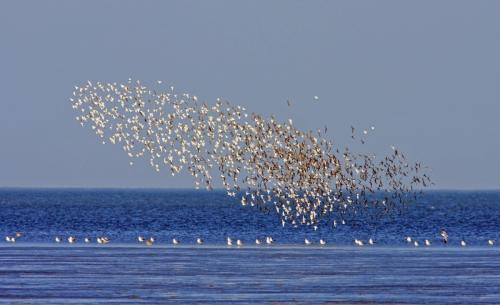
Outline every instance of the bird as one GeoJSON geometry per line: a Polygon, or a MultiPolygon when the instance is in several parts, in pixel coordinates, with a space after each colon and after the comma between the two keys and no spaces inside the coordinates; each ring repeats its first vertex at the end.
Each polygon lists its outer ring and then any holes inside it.
{"type": "Polygon", "coordinates": [[[357,246],[364,246],[364,242],[361,240],[355,239],[354,242],[357,246]]]}
{"type": "Polygon", "coordinates": [[[198,239],[197,237],[196,242],[198,245],[202,245],[204,243],[203,239],[199,238],[198,239]]]}
{"type": "Polygon", "coordinates": [[[261,241],[258,239],[255,240],[256,245],[261,245],[261,241]]]}
{"type": "Polygon", "coordinates": [[[143,243],[145,241],[144,237],[140,236],[138,236],[137,240],[139,241],[137,242],[143,243]]]}
{"type": "Polygon", "coordinates": [[[110,240],[106,237],[98,237],[96,240],[98,244],[106,244],[110,242],[110,240]]]}
{"type": "Polygon", "coordinates": [[[316,101],[320,100],[319,99],[319,97],[315,95],[314,97],[313,95],[313,99],[316,101]]]}
{"type": "Polygon", "coordinates": [[[228,236],[226,242],[228,246],[232,246],[233,245],[232,241],[233,240],[229,237],[228,236]]]}
{"type": "Polygon", "coordinates": [[[16,238],[15,237],[7,236],[5,238],[6,242],[16,243],[14,242],[16,242],[16,238]]]}
{"type": "Polygon", "coordinates": [[[320,243],[321,246],[325,246],[327,243],[324,239],[320,239],[319,243],[320,243]]]}
{"type": "Polygon", "coordinates": [[[412,241],[412,239],[409,235],[407,238],[406,236],[406,241],[409,243],[413,242],[412,241]]]}
{"type": "Polygon", "coordinates": [[[424,244],[425,242],[425,246],[431,246],[431,242],[427,239],[425,239],[424,244]]]}
{"type": "Polygon", "coordinates": [[[311,241],[306,238],[304,241],[305,245],[310,245],[313,243],[311,241]]]}
{"type": "Polygon", "coordinates": [[[84,242],[86,243],[90,243],[90,239],[88,238],[84,238],[84,242]]]}
{"type": "Polygon", "coordinates": [[[180,241],[178,239],[174,238],[172,240],[172,244],[175,245],[181,244],[180,243],[180,241]]]}
{"type": "Polygon", "coordinates": [[[22,235],[22,233],[20,232],[16,232],[15,235],[16,238],[20,238],[22,235]]]}
{"type": "Polygon", "coordinates": [[[151,246],[155,243],[155,239],[153,238],[148,239],[146,240],[146,244],[147,246],[151,246]]]}
{"type": "Polygon", "coordinates": [[[488,245],[491,246],[493,246],[495,244],[495,240],[489,239],[488,241],[488,245]]]}
{"type": "Polygon", "coordinates": [[[72,243],[71,244],[76,242],[76,238],[72,236],[69,236],[67,239],[68,243],[72,243]]]}
{"type": "Polygon", "coordinates": [[[55,237],[55,241],[56,243],[60,243],[61,241],[62,240],[58,237],[55,237]]]}
{"type": "Polygon", "coordinates": [[[415,240],[414,242],[414,246],[417,247],[419,247],[419,245],[418,241],[415,240]]]}
{"type": "Polygon", "coordinates": [[[238,247],[243,246],[243,243],[239,238],[236,243],[238,247]]]}
{"type": "Polygon", "coordinates": [[[371,237],[368,241],[368,242],[370,245],[374,245],[374,242],[372,238],[371,237]]]}
{"type": "Polygon", "coordinates": [[[448,238],[449,236],[446,230],[442,229],[440,233],[440,234],[442,238],[443,243],[447,244],[448,242],[448,238]]]}
{"type": "Polygon", "coordinates": [[[460,244],[463,248],[464,246],[465,248],[466,244],[465,240],[461,240],[460,244]]]}

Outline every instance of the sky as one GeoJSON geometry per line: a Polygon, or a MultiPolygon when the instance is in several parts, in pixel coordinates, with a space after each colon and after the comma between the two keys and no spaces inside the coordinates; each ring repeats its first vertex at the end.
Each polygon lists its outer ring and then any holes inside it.
{"type": "Polygon", "coordinates": [[[146,84],[161,80],[211,103],[219,96],[265,115],[275,114],[281,120],[292,118],[296,126],[304,130],[328,127],[328,137],[340,146],[349,144],[350,125],[363,129],[373,125],[377,128],[362,150],[388,154],[391,145],[396,145],[412,160],[419,160],[431,168],[431,175],[438,189],[500,189],[500,1],[177,1],[18,1],[0,2],[0,187],[126,187],[177,188],[192,187],[193,181],[186,176],[172,177],[165,171],[157,173],[147,166],[147,160],[130,167],[126,156],[118,146],[102,145],[90,130],[79,126],[69,100],[73,87],[86,81],[123,82],[130,77],[146,84]],[[293,107],[286,107],[286,99],[292,100],[293,107]]]}

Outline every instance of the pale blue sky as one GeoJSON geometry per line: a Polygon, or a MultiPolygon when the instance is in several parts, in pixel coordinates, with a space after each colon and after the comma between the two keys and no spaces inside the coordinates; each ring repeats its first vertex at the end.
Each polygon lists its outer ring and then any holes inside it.
{"type": "Polygon", "coordinates": [[[147,82],[161,79],[211,102],[220,95],[257,112],[293,118],[295,124],[304,129],[316,129],[328,124],[330,137],[341,144],[348,140],[351,124],[361,127],[376,125],[376,136],[369,143],[369,149],[382,153],[395,143],[411,158],[421,160],[431,167],[437,188],[458,189],[500,189],[500,1],[455,1],[246,1],[70,1],[2,1],[0,5],[0,186],[169,187],[191,187],[191,181],[185,177],[173,178],[165,172],[157,174],[144,164],[129,168],[127,158],[117,146],[99,144],[89,130],[81,128],[76,122],[69,101],[73,86],[86,80],[125,81],[130,76],[147,82]],[[286,99],[293,100],[294,108],[286,108],[286,99]],[[314,95],[321,97],[318,103],[311,102],[314,95]]]}

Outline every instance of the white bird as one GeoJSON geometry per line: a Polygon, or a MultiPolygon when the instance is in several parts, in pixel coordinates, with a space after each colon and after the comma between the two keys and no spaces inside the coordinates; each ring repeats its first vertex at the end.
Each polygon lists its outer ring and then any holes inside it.
{"type": "Polygon", "coordinates": [[[232,246],[233,245],[232,240],[230,237],[227,237],[227,244],[228,246],[232,246]]]}
{"type": "Polygon", "coordinates": [[[372,238],[370,238],[368,242],[370,245],[374,245],[374,242],[372,238]]]}
{"type": "Polygon", "coordinates": [[[272,237],[266,237],[266,244],[271,245],[274,241],[272,237]]]}
{"type": "Polygon", "coordinates": [[[357,246],[364,246],[364,244],[362,240],[355,239],[354,241],[357,246]]]}
{"type": "Polygon", "coordinates": [[[173,244],[176,245],[180,244],[180,241],[175,238],[173,238],[172,241],[173,244]]]}
{"type": "Polygon", "coordinates": [[[314,97],[313,95],[313,99],[316,101],[320,100],[319,99],[319,97],[315,95],[314,97]]]}
{"type": "Polygon", "coordinates": [[[243,242],[242,241],[238,239],[236,243],[238,247],[239,246],[243,246],[243,242]]]}
{"type": "Polygon", "coordinates": [[[84,241],[86,243],[90,243],[90,239],[89,238],[85,238],[84,241]]]}
{"type": "Polygon", "coordinates": [[[203,239],[199,238],[197,238],[196,242],[198,245],[202,245],[204,243],[203,239]]]}
{"type": "Polygon", "coordinates": [[[431,246],[431,242],[427,239],[425,241],[425,245],[427,246],[431,246]]]}
{"type": "MultiPolygon", "coordinates": [[[[98,244],[103,244],[103,240],[99,237],[98,236],[96,240],[98,244]]],[[[56,242],[59,242],[57,240],[56,238],[56,242]]]]}
{"type": "Polygon", "coordinates": [[[11,237],[10,236],[6,236],[5,238],[6,242],[11,242],[11,237]]]}
{"type": "Polygon", "coordinates": [[[320,243],[321,246],[325,246],[327,243],[324,239],[320,239],[319,243],[320,243]]]}
{"type": "Polygon", "coordinates": [[[261,245],[261,241],[258,239],[255,240],[256,245],[261,245]]]}
{"type": "Polygon", "coordinates": [[[305,245],[311,245],[311,241],[306,238],[304,241],[305,245]]]}
{"type": "Polygon", "coordinates": [[[67,239],[69,244],[70,242],[71,244],[75,242],[77,240],[72,236],[71,236],[67,239]]]}
{"type": "Polygon", "coordinates": [[[465,247],[466,246],[466,242],[463,240],[462,239],[461,243],[460,243],[462,247],[465,247]]]}
{"type": "Polygon", "coordinates": [[[62,240],[58,237],[55,237],[55,241],[56,243],[60,243],[61,241],[62,240]]]}
{"type": "Polygon", "coordinates": [[[415,239],[414,244],[414,246],[417,247],[419,246],[418,240],[417,242],[415,239]]]}
{"type": "Polygon", "coordinates": [[[410,243],[412,242],[412,238],[408,236],[407,238],[406,236],[406,240],[409,244],[410,243]]]}
{"type": "Polygon", "coordinates": [[[141,236],[138,236],[137,241],[138,239],[138,242],[142,243],[146,240],[141,236]]]}
{"type": "Polygon", "coordinates": [[[489,241],[488,239],[488,245],[493,246],[495,244],[495,240],[490,239],[489,241]]]}

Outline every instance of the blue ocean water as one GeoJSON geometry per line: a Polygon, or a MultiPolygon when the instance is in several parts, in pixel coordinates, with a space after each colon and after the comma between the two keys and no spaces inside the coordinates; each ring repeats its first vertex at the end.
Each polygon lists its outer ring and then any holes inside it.
{"type": "Polygon", "coordinates": [[[429,239],[436,245],[440,244],[439,231],[443,228],[449,232],[451,244],[456,245],[464,238],[469,245],[486,246],[488,239],[500,240],[500,192],[458,192],[436,191],[426,192],[417,202],[412,204],[404,212],[380,219],[363,219],[357,222],[351,221],[334,229],[324,226],[315,231],[310,227],[304,226],[296,228],[288,225],[283,228],[275,212],[267,214],[250,207],[241,206],[237,198],[231,198],[221,191],[154,190],[88,189],[0,189],[0,233],[3,237],[21,231],[23,235],[18,242],[53,242],[55,236],[66,237],[72,235],[81,241],[86,237],[108,236],[113,242],[126,243],[135,243],[138,235],[155,237],[159,243],[169,243],[174,236],[187,244],[192,243],[200,236],[209,244],[223,244],[227,235],[249,242],[270,235],[275,239],[277,244],[302,244],[305,237],[316,241],[324,237],[330,244],[351,245],[354,238],[363,239],[373,238],[380,245],[401,246],[406,244],[405,237],[410,236],[418,240],[429,239]]]}

